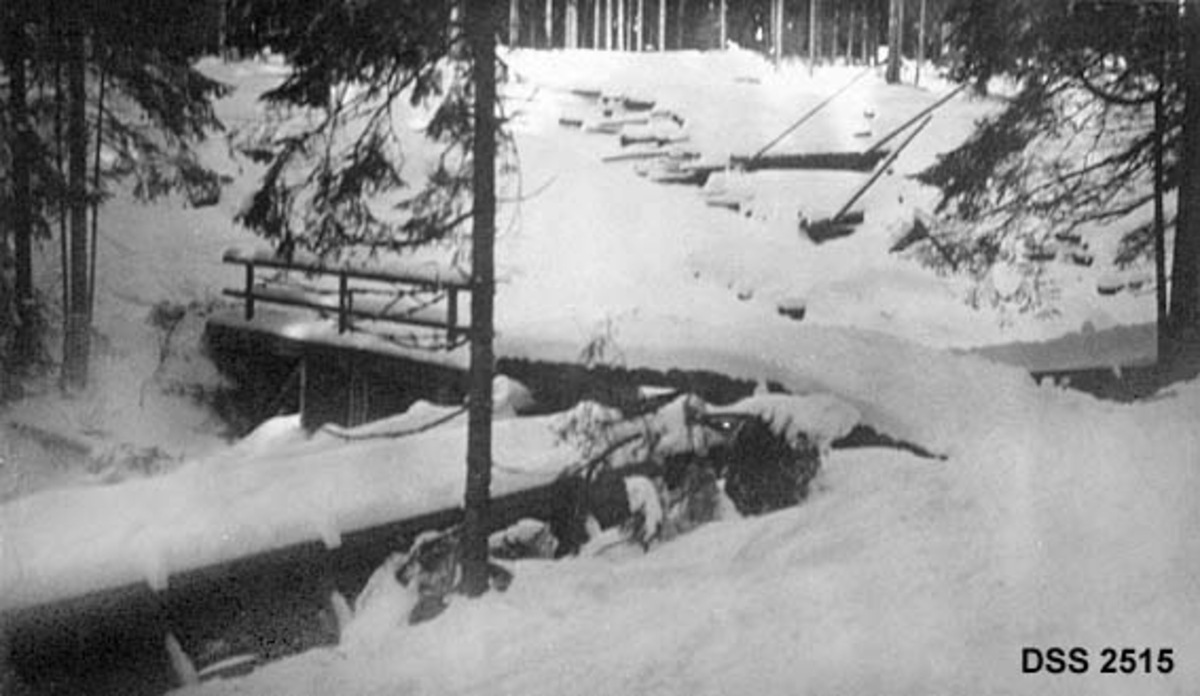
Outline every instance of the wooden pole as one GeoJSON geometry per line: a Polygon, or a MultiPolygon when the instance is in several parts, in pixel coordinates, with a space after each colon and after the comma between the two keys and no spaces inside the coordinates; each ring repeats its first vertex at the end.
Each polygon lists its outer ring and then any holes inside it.
{"type": "Polygon", "coordinates": [[[852,196],[830,220],[836,222],[849,212],[854,205],[892,165],[903,151],[912,141],[934,118],[928,114],[924,119],[875,170],[873,174],[852,196]]]}
{"type": "Polygon", "coordinates": [[[870,154],[876,152],[906,129],[926,116],[929,115],[963,91],[969,83],[962,83],[945,95],[929,106],[923,109],[907,121],[890,132],[866,150],[864,154],[870,154]]]}
{"type": "Polygon", "coordinates": [[[845,92],[870,71],[864,70],[808,111],[775,138],[762,147],[747,160],[747,164],[752,164],[761,159],[767,151],[788,136],[818,113],[836,98],[845,92]]]}
{"type": "Polygon", "coordinates": [[[554,44],[554,5],[553,0],[545,0],[544,21],[545,43],[545,49],[553,48],[554,44]]]}

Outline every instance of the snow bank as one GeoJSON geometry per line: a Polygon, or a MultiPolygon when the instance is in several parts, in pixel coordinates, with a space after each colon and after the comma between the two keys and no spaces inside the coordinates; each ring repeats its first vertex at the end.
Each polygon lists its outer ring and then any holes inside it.
{"type": "MultiPolygon", "coordinates": [[[[465,419],[403,438],[382,437],[377,425],[365,431],[300,438],[291,420],[272,421],[234,451],[206,460],[194,461],[167,475],[109,486],[62,489],[30,495],[0,507],[0,611],[22,607],[130,584],[146,583],[153,589],[164,589],[173,574],[315,539],[337,548],[344,533],[462,504],[466,439],[465,419]]],[[[580,457],[577,451],[560,446],[544,418],[500,421],[495,428],[493,456],[497,466],[492,491],[497,496],[547,483],[580,457]]],[[[428,423],[428,407],[401,424],[428,423]]]]}
{"type": "MultiPolygon", "coordinates": [[[[1023,400],[1045,398],[1027,373],[970,356],[955,356],[880,333],[843,328],[807,326],[773,315],[760,319],[720,323],[643,313],[613,324],[623,366],[661,369],[704,370],[761,383],[777,383],[793,394],[829,393],[859,410],[864,424],[890,436],[917,444],[933,452],[950,453],[996,426],[978,416],[987,413],[1010,421],[1020,417],[1023,400]]],[[[580,351],[573,326],[538,323],[511,330],[498,338],[497,351],[504,355],[570,362],[580,351]]]]}
{"type": "MultiPolygon", "coordinates": [[[[992,432],[944,466],[891,450],[836,450],[805,505],[758,518],[711,524],[641,557],[514,563],[516,580],[506,593],[457,603],[433,623],[395,629],[365,650],[349,647],[321,650],[265,667],[246,679],[189,690],[196,694],[364,694],[394,691],[467,694],[691,694],[968,693],[995,694],[1180,694],[1200,678],[1200,665],[1190,658],[1200,647],[1194,627],[1200,615],[1195,578],[1200,571],[1200,513],[1192,502],[1200,489],[1200,437],[1193,426],[1200,409],[1200,385],[1190,383],[1154,404],[1119,408],[1060,394],[1044,401],[1028,391],[1017,423],[996,422],[992,432]],[[1170,675],[1100,675],[1101,650],[1108,647],[1173,648],[1176,668],[1170,675]],[[1021,674],[1022,647],[1084,646],[1092,657],[1088,675],[1021,674]]],[[[985,420],[995,413],[983,406],[976,415],[985,420]]]]}
{"type": "Polygon", "coordinates": [[[775,433],[783,437],[790,443],[795,443],[804,439],[815,444],[824,451],[835,441],[845,437],[862,419],[856,408],[829,394],[819,394],[803,397],[775,394],[767,394],[750,397],[724,408],[713,410],[719,412],[751,413],[764,419],[775,433]]]}

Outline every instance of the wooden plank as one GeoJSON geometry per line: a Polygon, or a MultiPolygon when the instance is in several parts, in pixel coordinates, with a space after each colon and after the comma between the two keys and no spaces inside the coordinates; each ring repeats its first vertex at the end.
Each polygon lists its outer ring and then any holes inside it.
{"type": "Polygon", "coordinates": [[[835,152],[793,153],[758,156],[734,156],[731,160],[733,165],[747,171],[770,170],[826,170],[867,172],[872,170],[888,153],[883,150],[873,152],[835,152]]]}
{"type": "Polygon", "coordinates": [[[834,222],[838,220],[850,211],[852,207],[888,169],[911,142],[931,121],[933,117],[927,114],[924,119],[884,161],[870,178],[843,206],[833,217],[834,222]]]}
{"type": "Polygon", "coordinates": [[[911,126],[919,122],[956,96],[965,89],[969,83],[965,83],[960,85],[929,106],[925,108],[873,144],[866,152],[871,153],[881,150],[889,142],[911,126]]]}
{"type": "Polygon", "coordinates": [[[836,98],[848,90],[859,80],[871,71],[863,70],[832,94],[813,107],[771,141],[765,145],[750,157],[748,161],[754,161],[763,157],[769,149],[773,147],[791,134],[823,109],[836,98]]]}

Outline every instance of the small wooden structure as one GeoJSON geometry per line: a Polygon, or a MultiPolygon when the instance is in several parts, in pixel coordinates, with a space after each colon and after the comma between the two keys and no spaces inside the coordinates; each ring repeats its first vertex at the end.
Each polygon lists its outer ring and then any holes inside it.
{"type": "Polygon", "coordinates": [[[244,283],[238,288],[226,288],[223,294],[242,300],[242,309],[211,316],[205,333],[209,349],[219,366],[239,384],[253,385],[251,395],[268,392],[274,397],[259,407],[273,413],[280,403],[296,403],[305,427],[311,430],[328,423],[351,426],[406,409],[417,398],[459,399],[465,390],[466,356],[462,346],[469,342],[470,330],[460,304],[462,293],[471,291],[471,279],[466,271],[441,264],[386,263],[374,258],[331,261],[300,253],[284,260],[266,250],[232,249],[225,252],[223,262],[244,267],[244,283]]]}
{"type": "Polygon", "coordinates": [[[257,304],[261,302],[336,313],[339,334],[351,331],[355,319],[411,325],[443,330],[446,334],[445,348],[452,348],[468,335],[468,327],[459,324],[459,293],[471,290],[470,276],[460,269],[444,266],[372,267],[368,264],[349,262],[329,262],[313,257],[281,259],[266,250],[249,251],[236,248],[225,251],[223,262],[244,266],[245,280],[242,289],[224,289],[225,295],[243,300],[245,320],[254,320],[257,304]],[[261,268],[300,272],[309,276],[324,276],[337,278],[337,291],[330,292],[315,286],[306,287],[293,283],[271,283],[255,274],[261,268]],[[373,283],[374,287],[362,286],[362,282],[373,283]]]}

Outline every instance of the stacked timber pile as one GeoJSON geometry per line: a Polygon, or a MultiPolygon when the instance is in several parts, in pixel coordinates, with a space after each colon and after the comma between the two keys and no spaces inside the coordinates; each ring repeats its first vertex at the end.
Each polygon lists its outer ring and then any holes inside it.
{"type": "MultiPolygon", "coordinates": [[[[889,173],[900,154],[931,121],[933,112],[959,94],[962,86],[948,93],[861,151],[831,152],[773,152],[774,148],[819,114],[830,103],[871,71],[863,71],[800,117],[769,142],[752,154],[710,154],[685,145],[688,140],[685,118],[674,112],[658,109],[654,99],[591,92],[578,94],[595,102],[584,114],[563,115],[559,121],[564,126],[617,137],[622,151],[603,157],[605,163],[634,162],[635,173],[657,183],[701,186],[701,194],[707,205],[751,215],[757,186],[749,178],[754,172],[788,170],[855,172],[868,175],[865,181],[831,217],[809,219],[802,211],[797,216],[798,230],[817,244],[851,235],[865,220],[866,213],[853,207],[883,175],[889,173]],[[889,145],[899,137],[899,143],[889,149],[889,145]]],[[[1073,262],[1086,266],[1091,256],[1085,248],[1070,249],[1073,262]]],[[[869,109],[863,116],[869,120],[876,115],[869,109]]],[[[870,137],[870,130],[854,135],[870,137]]]]}

